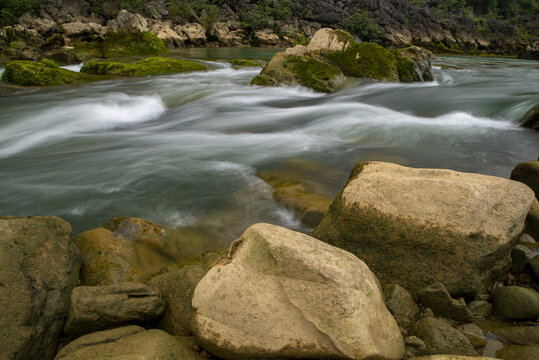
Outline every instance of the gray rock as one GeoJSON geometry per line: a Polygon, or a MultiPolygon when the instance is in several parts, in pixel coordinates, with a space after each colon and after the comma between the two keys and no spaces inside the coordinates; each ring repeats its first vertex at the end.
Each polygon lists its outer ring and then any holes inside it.
{"type": "Polygon", "coordinates": [[[65,332],[72,336],[76,336],[129,324],[147,324],[159,318],[164,312],[164,303],[158,293],[147,286],[139,283],[125,283],[105,286],[86,286],[76,287],[72,292],[68,318],[65,325],[65,332]]]}
{"type": "Polygon", "coordinates": [[[464,355],[473,356],[478,356],[473,346],[465,335],[450,326],[443,321],[429,317],[417,321],[411,329],[410,334],[416,336],[422,340],[426,344],[425,355],[444,354],[464,355]]]}
{"type": "Polygon", "coordinates": [[[539,295],[535,290],[517,286],[506,286],[504,287],[496,287],[492,296],[492,300],[494,311],[497,315],[505,319],[512,320],[536,320],[539,316],[539,295]]]}
{"type": "Polygon", "coordinates": [[[138,14],[133,14],[125,10],[121,10],[118,14],[116,18],[107,22],[107,26],[110,31],[116,32],[135,31],[139,31],[143,32],[149,30],[148,23],[147,19],[142,16],[138,14]]]}
{"type": "Polygon", "coordinates": [[[106,359],[139,360],[204,360],[205,358],[192,350],[175,337],[170,335],[163,331],[155,329],[144,331],[144,329],[136,326],[128,326],[120,328],[93,333],[84,336],[66,345],[56,356],[55,360],[85,360],[106,359]]]}
{"type": "Polygon", "coordinates": [[[29,359],[52,359],[56,351],[58,337],[62,331],[64,321],[68,311],[69,295],[77,283],[81,263],[79,252],[72,239],[72,229],[68,223],[57,217],[0,217],[0,359],[18,360],[29,359]]]}
{"type": "Polygon", "coordinates": [[[417,294],[422,303],[427,307],[432,309],[436,315],[462,322],[473,322],[473,316],[463,299],[453,299],[443,284],[437,283],[419,290],[417,294]]]}
{"type": "Polygon", "coordinates": [[[470,341],[476,350],[483,348],[486,344],[486,339],[484,334],[482,330],[474,323],[465,324],[458,327],[458,330],[462,332],[470,341]]]}
{"type": "Polygon", "coordinates": [[[529,234],[523,233],[519,238],[518,243],[521,244],[525,245],[526,244],[534,244],[536,243],[535,239],[530,236],[529,234]]]}
{"type": "Polygon", "coordinates": [[[391,284],[386,286],[385,286],[383,290],[387,308],[391,312],[398,324],[403,329],[407,329],[419,318],[420,312],[419,306],[415,302],[412,297],[404,288],[397,284],[391,284]]]}
{"type": "Polygon", "coordinates": [[[72,0],[68,1],[62,0],[46,0],[38,2],[41,9],[41,17],[50,18],[60,24],[85,18],[88,14],[89,4],[84,0],[72,0]]]}
{"type": "Polygon", "coordinates": [[[521,273],[525,270],[526,266],[529,262],[530,258],[530,249],[523,245],[518,245],[513,248],[511,252],[512,264],[512,272],[515,274],[521,273]]]}
{"type": "Polygon", "coordinates": [[[206,272],[202,267],[194,265],[189,265],[177,270],[168,272],[157,276],[150,280],[148,285],[160,293],[166,304],[166,309],[164,314],[159,323],[159,327],[171,334],[184,336],[191,334],[191,321],[194,314],[194,310],[191,303],[194,291],[197,285],[204,276],[206,272]]]}
{"type": "Polygon", "coordinates": [[[492,306],[488,301],[480,300],[476,300],[469,303],[468,302],[468,307],[474,318],[484,318],[489,316],[492,310],[492,306]]]}

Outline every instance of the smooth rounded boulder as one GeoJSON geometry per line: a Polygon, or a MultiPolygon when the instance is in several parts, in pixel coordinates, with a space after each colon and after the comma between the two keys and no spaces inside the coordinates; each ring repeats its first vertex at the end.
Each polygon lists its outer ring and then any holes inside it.
{"type": "Polygon", "coordinates": [[[307,235],[269,224],[256,224],[247,229],[242,236],[231,245],[226,256],[210,270],[196,287],[192,303],[194,308],[193,331],[198,343],[206,350],[223,359],[300,358],[354,359],[401,359],[404,354],[404,344],[396,322],[385,306],[382,292],[378,280],[365,264],[352,254],[319,241],[307,235]]]}
{"type": "Polygon", "coordinates": [[[501,273],[509,267],[510,250],[524,226],[524,220],[534,198],[533,192],[521,183],[497,177],[438,169],[417,169],[384,162],[362,162],[354,168],[343,190],[333,202],[327,215],[313,231],[314,237],[351,252],[363,260],[384,284],[397,283],[414,293],[420,289],[433,283],[442,283],[452,296],[476,295],[487,286],[491,278],[501,273]]]}
{"type": "Polygon", "coordinates": [[[61,333],[68,310],[70,293],[77,283],[81,263],[79,252],[72,239],[72,230],[70,224],[57,217],[0,217],[0,359],[20,360],[29,359],[52,359],[56,353],[58,337],[61,333]]]}

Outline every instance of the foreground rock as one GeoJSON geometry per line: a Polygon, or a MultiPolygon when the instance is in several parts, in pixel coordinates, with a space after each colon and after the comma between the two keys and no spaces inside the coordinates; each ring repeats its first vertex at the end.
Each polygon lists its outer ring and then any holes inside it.
{"type": "Polygon", "coordinates": [[[135,77],[139,76],[154,75],[172,73],[179,73],[208,70],[207,66],[195,61],[177,59],[162,57],[151,57],[132,63],[106,62],[100,62],[93,60],[86,63],[81,69],[82,73],[102,75],[114,75],[135,77]]]}
{"type": "Polygon", "coordinates": [[[282,52],[274,55],[270,61],[264,68],[261,73],[252,80],[252,85],[270,86],[289,85],[294,85],[298,84],[312,89],[316,91],[329,93],[337,90],[343,86],[345,81],[345,77],[340,70],[322,61],[309,57],[304,56],[288,55],[282,52]]]}
{"type": "Polygon", "coordinates": [[[79,252],[72,240],[72,230],[68,223],[57,217],[0,217],[0,359],[52,359],[56,351],[58,337],[61,333],[68,308],[70,292],[77,284],[80,265],[79,252]]]}
{"type": "Polygon", "coordinates": [[[455,172],[450,170],[416,169],[380,162],[365,162],[357,165],[350,176],[347,184],[341,193],[334,201],[326,217],[313,231],[313,236],[334,245],[350,251],[365,261],[383,283],[397,283],[414,292],[433,283],[441,282],[453,296],[476,294],[488,284],[491,278],[509,266],[509,255],[510,249],[523,228],[523,223],[534,196],[529,188],[520,183],[496,177],[455,172]]]}
{"type": "Polygon", "coordinates": [[[166,303],[166,310],[159,323],[159,327],[171,334],[184,336],[188,335],[192,335],[191,328],[191,321],[194,314],[194,310],[192,306],[192,300],[195,288],[206,273],[205,269],[197,265],[187,265],[178,270],[174,270],[157,276],[151,279],[147,285],[158,291],[166,303]]]}
{"type": "Polygon", "coordinates": [[[79,338],[65,346],[56,356],[55,360],[90,360],[106,358],[128,360],[175,360],[179,359],[184,360],[203,360],[205,358],[190,349],[176,338],[163,331],[154,329],[146,331],[144,328],[137,326],[127,326],[123,327],[89,334],[79,338]]]}
{"type": "Polygon", "coordinates": [[[193,328],[195,336],[202,347],[220,358],[230,359],[280,358],[399,359],[404,355],[404,345],[397,324],[385,306],[378,281],[365,264],[348,252],[320,242],[306,235],[268,224],[256,224],[246,230],[242,237],[232,244],[226,257],[209,271],[196,288],[193,300],[194,311],[193,328]]]}
{"type": "Polygon", "coordinates": [[[445,354],[463,355],[472,356],[476,356],[477,354],[474,348],[466,336],[459,331],[453,328],[444,322],[432,317],[428,317],[420,320],[411,328],[410,333],[411,334],[418,337],[425,343],[426,347],[424,351],[424,355],[445,354]]]}
{"type": "Polygon", "coordinates": [[[517,165],[511,174],[511,179],[517,181],[521,182],[525,184],[531,188],[534,192],[537,198],[539,195],[539,159],[534,161],[524,162],[517,165]]]}
{"type": "Polygon", "coordinates": [[[166,233],[164,229],[144,219],[120,217],[109,221],[101,228],[84,232],[75,238],[75,242],[81,250],[83,265],[81,272],[81,285],[91,286],[117,284],[129,281],[134,281],[148,279],[150,274],[159,270],[168,264],[172,264],[176,261],[168,255],[166,251],[167,241],[165,237],[166,233]]]}
{"type": "Polygon", "coordinates": [[[150,288],[140,283],[127,283],[107,286],[85,286],[77,287],[72,291],[68,317],[65,326],[65,333],[76,337],[84,334],[130,324],[139,324],[144,325],[156,320],[164,311],[164,304],[160,296],[150,288]]]}
{"type": "Polygon", "coordinates": [[[443,284],[437,283],[424,288],[418,291],[417,295],[423,304],[427,307],[433,310],[436,315],[452,319],[458,321],[468,323],[473,321],[473,315],[462,298],[457,300],[452,298],[443,284]]]}
{"type": "Polygon", "coordinates": [[[443,354],[445,355],[435,355],[419,357],[415,357],[410,360],[496,360],[497,358],[486,357],[470,356],[453,355],[449,355],[443,354]]]}
{"type": "Polygon", "coordinates": [[[383,290],[387,308],[392,313],[400,328],[407,329],[419,318],[420,312],[419,306],[415,302],[412,296],[403,288],[397,284],[392,284],[385,286],[383,290]]]}
{"type": "Polygon", "coordinates": [[[25,61],[14,61],[7,64],[5,70],[2,74],[2,80],[8,82],[25,86],[56,86],[68,84],[78,84],[90,81],[100,80],[101,78],[64,69],[41,62],[25,61]]]}
{"type": "Polygon", "coordinates": [[[539,318],[539,294],[535,290],[517,286],[506,286],[502,287],[497,287],[493,293],[492,300],[494,311],[498,316],[508,320],[535,320],[539,318]]]}

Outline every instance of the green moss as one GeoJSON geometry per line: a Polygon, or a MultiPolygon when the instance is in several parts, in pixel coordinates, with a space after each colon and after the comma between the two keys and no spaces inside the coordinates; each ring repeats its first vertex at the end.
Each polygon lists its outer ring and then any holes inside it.
{"type": "Polygon", "coordinates": [[[112,57],[143,55],[161,55],[168,54],[169,51],[163,41],[153,34],[149,32],[113,32],[106,35],[103,42],[102,47],[103,56],[107,58],[112,57]]]}
{"type": "Polygon", "coordinates": [[[93,60],[86,63],[80,71],[84,73],[102,75],[114,75],[135,77],[138,76],[153,75],[171,73],[178,73],[208,70],[207,66],[197,62],[188,60],[184,60],[162,57],[150,57],[130,64],[115,62],[100,62],[93,60]]]}
{"type": "Polygon", "coordinates": [[[336,78],[342,76],[342,73],[335,67],[313,58],[304,56],[288,56],[285,67],[289,69],[295,74],[297,79],[300,84],[319,92],[330,92],[336,90],[331,86],[330,82],[336,78]]]}
{"type": "Polygon", "coordinates": [[[75,84],[102,79],[86,74],[82,74],[64,69],[52,67],[40,62],[26,61],[14,61],[7,64],[4,72],[2,75],[2,80],[24,86],[54,86],[66,84],[75,84]]]}
{"type": "Polygon", "coordinates": [[[46,66],[53,68],[59,68],[58,62],[57,64],[54,60],[44,58],[40,60],[40,63],[46,66]]]}
{"type": "Polygon", "coordinates": [[[235,68],[252,67],[261,67],[265,66],[267,62],[263,60],[243,59],[232,59],[227,61],[234,66],[233,67],[235,68]]]}
{"type": "Polygon", "coordinates": [[[392,52],[374,43],[360,43],[358,44],[353,44],[343,51],[336,51],[324,55],[331,63],[339,68],[345,75],[362,78],[368,78],[377,80],[398,81],[398,77],[397,62],[395,57],[392,52]]]}
{"type": "Polygon", "coordinates": [[[335,32],[339,41],[339,42],[343,42],[345,45],[345,49],[348,44],[354,44],[356,43],[354,37],[349,33],[345,31],[341,30],[336,30],[335,32]]]}
{"type": "Polygon", "coordinates": [[[454,44],[449,47],[448,47],[443,43],[440,41],[438,42],[425,45],[424,47],[429,50],[436,53],[451,54],[462,54],[463,52],[458,45],[454,44]]]}
{"type": "Polygon", "coordinates": [[[407,58],[398,56],[397,59],[397,64],[399,79],[402,82],[407,82],[422,81],[418,74],[416,70],[416,64],[411,60],[407,58]]]}
{"type": "Polygon", "coordinates": [[[97,58],[102,58],[103,56],[102,45],[98,42],[81,42],[73,44],[74,48],[69,55],[70,62],[77,62],[84,61],[97,58]]]}
{"type": "Polygon", "coordinates": [[[264,75],[258,75],[251,81],[251,85],[268,86],[277,86],[277,85],[276,81],[272,78],[268,76],[264,75]]]}
{"type": "Polygon", "coordinates": [[[51,50],[57,48],[59,48],[65,44],[64,39],[62,35],[57,33],[47,38],[44,43],[41,47],[42,50],[51,50]]]}

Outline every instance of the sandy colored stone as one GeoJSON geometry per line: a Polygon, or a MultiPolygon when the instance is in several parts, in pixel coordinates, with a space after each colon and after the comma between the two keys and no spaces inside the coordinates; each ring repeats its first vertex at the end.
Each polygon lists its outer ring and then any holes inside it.
{"type": "Polygon", "coordinates": [[[225,259],[213,267],[197,286],[193,299],[195,314],[193,321],[193,330],[199,344],[219,358],[228,359],[284,358],[399,359],[404,355],[404,344],[397,324],[385,306],[381,289],[377,280],[365,264],[350,253],[326,244],[303,234],[269,224],[256,224],[247,229],[243,235],[232,244],[225,259]]]}
{"type": "Polygon", "coordinates": [[[443,321],[432,317],[427,317],[416,322],[410,330],[410,334],[418,337],[425,343],[426,347],[424,351],[425,355],[448,354],[472,356],[476,356],[477,354],[474,348],[466,336],[443,321]]]}
{"type": "Polygon", "coordinates": [[[107,359],[138,360],[204,360],[204,357],[190,349],[178,339],[161,330],[154,329],[146,331],[141,331],[141,328],[132,326],[88,334],[82,337],[69,344],[59,352],[55,360],[84,360],[107,359]]]}
{"type": "Polygon", "coordinates": [[[352,38],[350,34],[340,30],[335,30],[328,28],[322,28],[316,32],[312,38],[307,46],[307,52],[320,51],[342,51],[347,49],[350,44],[354,42],[353,36],[352,38]]]}
{"type": "Polygon", "coordinates": [[[274,46],[279,44],[281,40],[280,39],[278,35],[271,29],[261,29],[263,30],[258,30],[254,32],[254,37],[257,43],[262,46],[274,46]]]}
{"type": "Polygon", "coordinates": [[[285,51],[286,56],[287,55],[291,55],[302,56],[306,54],[307,52],[307,47],[299,44],[291,48],[287,48],[285,51]]]}
{"type": "Polygon", "coordinates": [[[91,22],[86,22],[84,23],[80,21],[74,21],[76,22],[65,23],[61,25],[61,32],[70,37],[76,36],[98,34],[103,34],[106,29],[99,24],[91,22]]]}
{"type": "Polygon", "coordinates": [[[416,169],[383,162],[364,162],[357,165],[340,195],[335,199],[322,223],[314,229],[313,236],[334,245],[350,251],[365,261],[383,283],[398,283],[413,292],[436,282],[442,282],[452,296],[475,295],[486,287],[492,277],[503,272],[509,265],[509,252],[523,228],[523,223],[534,196],[533,192],[523,184],[503,178],[438,169],[416,169]]]}
{"type": "Polygon", "coordinates": [[[107,22],[107,27],[108,31],[117,32],[122,32],[137,31],[144,32],[149,30],[148,25],[148,20],[141,15],[137,14],[133,14],[123,9],[119,11],[119,12],[115,19],[111,20],[107,22]]]}
{"type": "Polygon", "coordinates": [[[155,22],[151,27],[150,31],[165,43],[165,45],[169,48],[179,47],[184,45],[185,39],[184,37],[180,36],[177,32],[172,29],[168,23],[155,22]]]}
{"type": "Polygon", "coordinates": [[[180,33],[180,37],[182,32],[185,35],[190,43],[195,46],[201,46],[207,42],[206,30],[201,24],[195,23],[187,23],[186,25],[180,26],[175,27],[176,32],[180,33]]]}
{"type": "Polygon", "coordinates": [[[463,299],[453,299],[448,292],[444,285],[440,283],[436,283],[418,291],[417,296],[425,306],[433,310],[436,315],[467,323],[473,321],[473,316],[463,299]]]}
{"type": "Polygon", "coordinates": [[[71,295],[69,314],[65,326],[65,332],[73,337],[93,332],[130,324],[147,324],[159,318],[164,312],[164,303],[158,293],[147,286],[139,283],[126,283],[104,286],[81,286],[74,289],[71,295]]]}
{"type": "Polygon", "coordinates": [[[416,303],[411,295],[404,288],[397,284],[391,284],[384,287],[383,290],[387,308],[391,312],[398,324],[403,329],[407,329],[419,318],[420,312],[419,306],[416,303]]]}
{"type": "Polygon", "coordinates": [[[457,329],[463,333],[468,339],[474,347],[478,351],[486,345],[486,339],[480,327],[473,323],[468,323],[470,324],[465,324],[458,327],[457,329]]]}
{"type": "Polygon", "coordinates": [[[39,359],[48,360],[53,358],[56,352],[58,338],[61,334],[68,309],[70,293],[77,283],[81,263],[79,252],[72,239],[72,230],[70,224],[57,217],[0,217],[0,359],[13,360],[39,359]]]}
{"type": "Polygon", "coordinates": [[[446,354],[440,355],[441,354],[437,355],[425,356],[419,357],[415,357],[409,360],[494,360],[499,358],[486,357],[478,356],[471,356],[449,355],[444,355],[446,354]]]}

